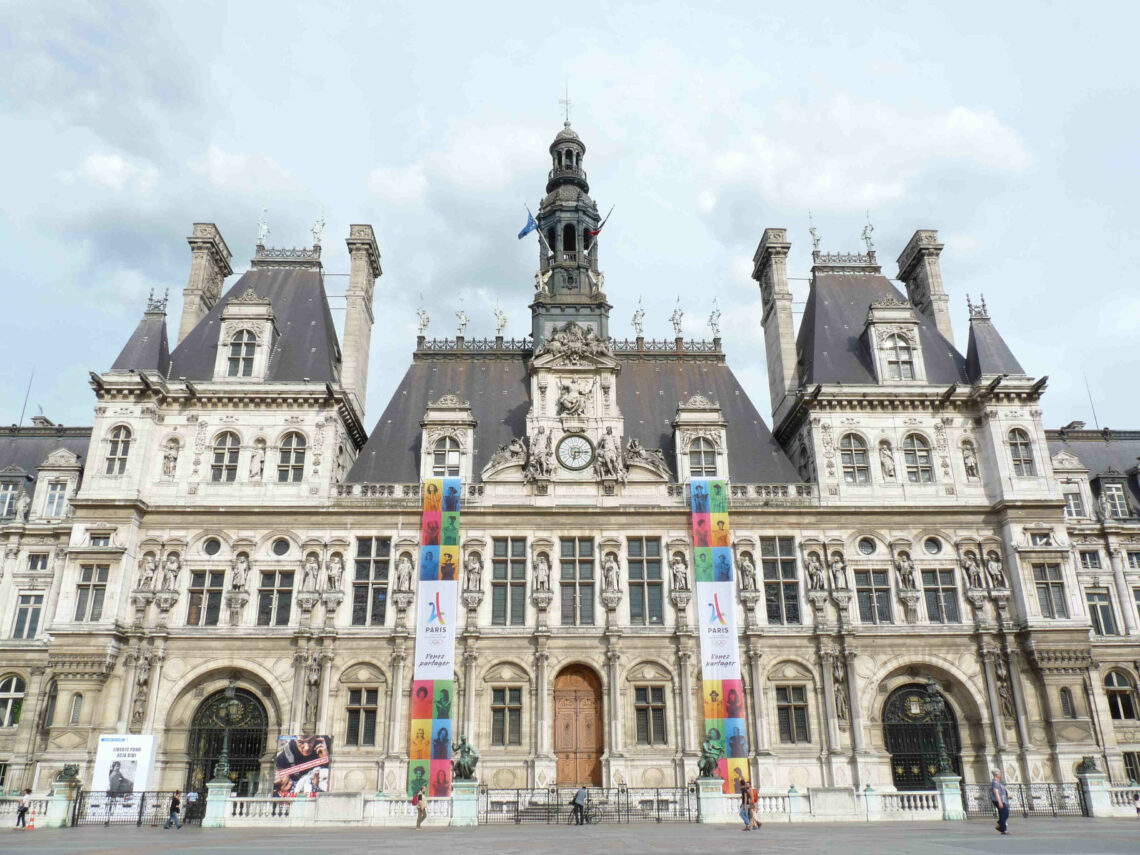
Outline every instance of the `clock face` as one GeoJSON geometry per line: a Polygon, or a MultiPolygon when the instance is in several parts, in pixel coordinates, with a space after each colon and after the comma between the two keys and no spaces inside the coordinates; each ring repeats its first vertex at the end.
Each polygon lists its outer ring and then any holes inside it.
{"type": "Polygon", "coordinates": [[[562,466],[571,470],[581,470],[587,467],[593,462],[594,450],[592,443],[586,437],[579,435],[566,435],[557,445],[557,457],[562,466]]]}

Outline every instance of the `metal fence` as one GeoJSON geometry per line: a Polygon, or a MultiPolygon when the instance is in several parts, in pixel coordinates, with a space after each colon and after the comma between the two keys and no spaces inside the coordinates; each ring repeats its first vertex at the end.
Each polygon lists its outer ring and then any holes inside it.
{"type": "MultiPolygon", "coordinates": [[[[697,797],[695,788],[587,788],[587,801],[584,811],[584,820],[589,823],[675,822],[695,822],[697,818],[697,797]]],[[[572,801],[578,788],[496,789],[481,787],[478,793],[478,820],[480,824],[569,823],[572,816],[572,801]]]]}
{"type": "MultiPolygon", "coordinates": [[[[83,791],[78,794],[72,808],[71,825],[129,825],[154,827],[163,825],[168,819],[173,791],[152,791],[118,795],[97,791],[83,791]]],[[[200,796],[191,802],[184,792],[181,796],[181,809],[180,816],[182,824],[200,824],[205,811],[205,796],[200,796]]]]}
{"type": "MultiPolygon", "coordinates": [[[[1078,783],[1038,783],[1026,784],[1006,783],[1011,817],[1089,816],[1083,792],[1078,783]]],[[[996,808],[992,805],[991,786],[987,784],[962,785],[963,804],[968,818],[996,819],[996,808]]]]}

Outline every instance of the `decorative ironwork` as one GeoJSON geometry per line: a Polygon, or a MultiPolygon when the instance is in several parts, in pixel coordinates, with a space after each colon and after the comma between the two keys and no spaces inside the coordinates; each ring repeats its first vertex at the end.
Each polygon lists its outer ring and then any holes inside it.
{"type": "Polygon", "coordinates": [[[196,792],[204,796],[208,779],[221,773],[223,780],[231,781],[238,795],[254,795],[258,790],[262,758],[265,753],[268,731],[268,717],[263,703],[250,691],[236,687],[231,698],[227,696],[228,687],[211,695],[202,702],[195,713],[190,730],[188,747],[189,759],[186,787],[187,793],[196,792]]]}
{"type": "MultiPolygon", "coordinates": [[[[99,791],[85,791],[77,794],[73,804],[70,822],[72,826],[86,825],[160,827],[169,817],[172,791],[150,791],[119,795],[113,795],[99,791]]],[[[205,811],[205,793],[192,800],[185,793],[182,797],[182,824],[199,824],[205,811]]]]}
{"type": "Polygon", "coordinates": [[[942,770],[961,775],[961,743],[956,718],[951,708],[932,683],[909,684],[893,691],[884,706],[883,721],[885,745],[890,754],[893,783],[900,790],[934,790],[933,777],[942,770]]]}
{"type": "MultiPolygon", "coordinates": [[[[698,813],[695,788],[618,788],[587,788],[586,820],[591,823],[675,822],[696,822],[698,813]]],[[[571,808],[570,803],[577,792],[575,788],[499,789],[479,787],[477,804],[479,824],[517,824],[530,823],[557,824],[569,821],[571,808]]]]}
{"type": "MultiPolygon", "coordinates": [[[[1011,816],[1025,818],[1034,817],[1089,816],[1081,785],[1074,783],[1042,783],[1020,784],[1006,782],[1006,786],[1011,816]]],[[[963,807],[969,819],[995,819],[996,810],[992,802],[991,788],[989,784],[970,784],[961,786],[963,807]]]]}

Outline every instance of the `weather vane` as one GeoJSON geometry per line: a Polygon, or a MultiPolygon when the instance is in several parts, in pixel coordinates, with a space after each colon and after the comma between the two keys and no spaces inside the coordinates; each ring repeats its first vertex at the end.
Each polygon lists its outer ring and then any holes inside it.
{"type": "Polygon", "coordinates": [[[570,127],[570,118],[571,100],[568,93],[568,76],[565,85],[565,91],[564,98],[559,99],[559,104],[564,108],[564,123],[566,127],[570,127]]]}

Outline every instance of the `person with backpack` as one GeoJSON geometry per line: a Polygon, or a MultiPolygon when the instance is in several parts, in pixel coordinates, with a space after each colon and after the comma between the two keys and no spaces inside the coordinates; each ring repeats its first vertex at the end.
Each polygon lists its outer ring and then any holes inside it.
{"type": "Polygon", "coordinates": [[[32,790],[28,788],[22,792],[18,805],[16,825],[17,829],[21,827],[26,828],[26,817],[29,811],[30,805],[30,797],[32,790]]]}
{"type": "Polygon", "coordinates": [[[420,788],[414,795],[411,802],[416,809],[416,830],[419,831],[427,815],[426,803],[427,793],[426,785],[420,788]]]}

